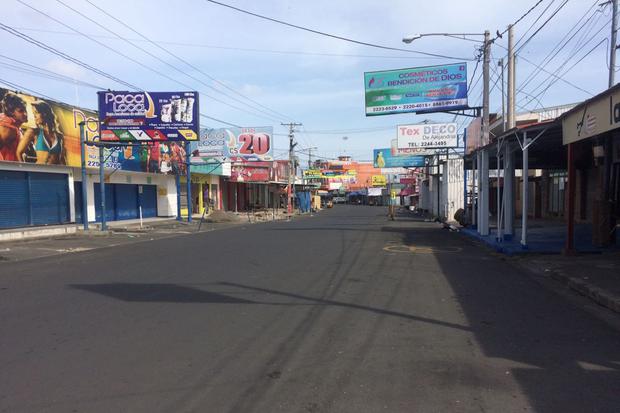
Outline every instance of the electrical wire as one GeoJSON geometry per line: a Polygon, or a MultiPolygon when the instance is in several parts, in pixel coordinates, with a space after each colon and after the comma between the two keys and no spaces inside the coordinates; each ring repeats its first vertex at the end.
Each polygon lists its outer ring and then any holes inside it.
{"type": "Polygon", "coordinates": [[[117,83],[125,86],[133,90],[143,91],[144,90],[140,87],[124,81],[106,72],[96,68],[82,61],[56,49],[21,32],[4,23],[0,22],[0,29],[40,48],[56,55],[62,58],[97,74],[101,76],[109,79],[117,83]]]}
{"type": "Polygon", "coordinates": [[[522,35],[517,41],[513,47],[517,48],[519,44],[525,37],[529,32],[538,22],[544,15],[553,4],[554,4],[555,0],[551,0],[551,1],[528,28],[524,31],[522,35]]]}
{"type": "Polygon", "coordinates": [[[239,96],[273,113],[279,117],[286,119],[290,119],[290,117],[272,109],[252,99],[237,91],[223,82],[210,75],[191,63],[158,44],[136,30],[132,28],[131,24],[122,21],[109,13],[89,0],[83,0],[107,16],[130,30],[141,37],[146,40],[154,46],[171,56],[181,61],[189,67],[223,87],[229,90],[239,96]]]}
{"type": "MultiPolygon", "coordinates": [[[[542,3],[543,0],[538,0],[533,6],[520,17],[512,24],[512,27],[516,25],[532,12],[538,5],[542,3]]],[[[498,38],[499,37],[501,37],[509,30],[507,29],[502,32],[494,40],[498,38]]]]}
{"type": "Polygon", "coordinates": [[[568,2],[570,0],[564,0],[564,1],[543,23],[520,47],[515,49],[515,54],[517,54],[541,31],[557,14],[568,2]]]}
{"type": "Polygon", "coordinates": [[[36,95],[39,96],[43,97],[50,100],[54,100],[54,99],[44,94],[12,82],[0,78],[0,83],[2,83],[10,87],[14,88],[14,91],[17,92],[26,91],[36,95]]]}
{"type": "Polygon", "coordinates": [[[231,9],[238,12],[269,21],[311,33],[360,45],[387,50],[400,51],[404,52],[444,58],[454,60],[459,60],[474,61],[472,59],[450,56],[407,49],[397,48],[386,46],[360,41],[345,37],[331,34],[301,26],[259,14],[217,1],[213,0],[204,0],[207,2],[231,9]]]}
{"type": "MultiPolygon", "coordinates": [[[[442,57],[415,56],[405,55],[376,55],[354,54],[314,52],[309,52],[285,50],[278,50],[234,47],[209,44],[165,41],[166,40],[153,40],[154,43],[166,45],[225,50],[274,54],[291,55],[331,57],[371,58],[372,59],[445,59],[442,57]]],[[[72,36],[76,36],[76,33],[65,31],[40,29],[28,27],[16,27],[17,30],[36,32],[58,34],[72,36]]],[[[149,42],[146,40],[121,36],[115,33],[115,36],[111,36],[88,34],[92,37],[111,40],[119,40],[135,42],[149,42]]],[[[479,42],[477,39],[471,41],[479,42]]]]}
{"type": "MultiPolygon", "coordinates": [[[[18,2],[34,11],[71,30],[122,57],[152,72],[184,87],[192,91],[194,87],[170,76],[123,53],[118,50],[107,45],[83,33],[69,25],[40,10],[21,0],[15,0],[18,2]]],[[[261,116],[234,105],[230,104],[215,97],[206,94],[204,95],[222,104],[237,110],[241,111],[260,117],[261,116]]],[[[109,30],[86,16],[79,14],[81,15],[90,21],[109,31],[109,30]]],[[[61,4],[66,6],[61,0],[56,0],[61,4]]],[[[273,121],[275,119],[269,118],[273,121]]]]}

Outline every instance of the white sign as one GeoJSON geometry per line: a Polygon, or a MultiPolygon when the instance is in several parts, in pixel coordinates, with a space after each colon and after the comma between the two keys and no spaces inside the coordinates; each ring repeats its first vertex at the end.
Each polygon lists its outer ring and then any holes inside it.
{"type": "Polygon", "coordinates": [[[419,148],[423,149],[438,148],[453,148],[458,146],[457,127],[457,123],[450,123],[446,124],[430,124],[408,125],[401,125],[397,126],[397,138],[398,148],[419,148]]]}
{"type": "Polygon", "coordinates": [[[432,156],[436,154],[436,149],[410,148],[398,148],[398,139],[391,139],[391,150],[392,156],[432,156]]]}

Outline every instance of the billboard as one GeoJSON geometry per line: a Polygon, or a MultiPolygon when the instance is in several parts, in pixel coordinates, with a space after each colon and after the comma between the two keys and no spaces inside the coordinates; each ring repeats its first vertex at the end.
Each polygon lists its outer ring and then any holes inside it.
{"type": "Polygon", "coordinates": [[[321,179],[322,177],[322,175],[321,170],[313,169],[303,170],[303,175],[304,179],[321,179]]]}
{"type": "Polygon", "coordinates": [[[240,162],[232,164],[230,182],[268,182],[272,177],[272,172],[273,162],[240,162]]]}
{"type": "Polygon", "coordinates": [[[467,63],[462,63],[382,71],[364,73],[365,89],[365,104],[366,116],[370,116],[417,112],[435,112],[465,108],[468,106],[467,97],[467,63]]]}
{"type": "Polygon", "coordinates": [[[118,91],[100,91],[98,95],[99,119],[101,126],[101,140],[113,142],[150,141],[193,141],[198,139],[199,118],[198,103],[198,92],[140,92],[118,91]]]}
{"type": "Polygon", "coordinates": [[[387,180],[385,176],[383,175],[373,175],[371,178],[371,183],[373,187],[385,187],[387,184],[387,180]]]}
{"type": "Polygon", "coordinates": [[[374,166],[376,168],[390,168],[401,167],[405,168],[410,167],[420,167],[425,165],[425,156],[393,156],[390,148],[384,148],[382,149],[375,149],[373,154],[374,166]]]}
{"type": "Polygon", "coordinates": [[[192,155],[191,159],[192,163],[226,162],[259,161],[273,161],[273,127],[250,127],[243,128],[201,129],[199,141],[189,143],[192,155]]]}
{"type": "MultiPolygon", "coordinates": [[[[76,107],[26,94],[13,92],[0,88],[0,132],[3,136],[0,140],[0,160],[18,162],[63,165],[81,168],[80,133],[79,123],[85,122],[85,137],[87,141],[95,141],[99,139],[99,125],[97,112],[76,107]]],[[[129,146],[122,148],[108,148],[104,149],[105,168],[156,173],[173,173],[176,169],[183,170],[185,152],[181,146],[175,143],[155,142],[148,145],[129,146]]],[[[86,146],[86,168],[99,168],[99,152],[97,147],[86,146]]]]}
{"type": "Polygon", "coordinates": [[[449,123],[445,124],[429,124],[407,125],[401,125],[397,126],[397,143],[399,148],[411,148],[428,149],[432,148],[437,149],[458,147],[458,136],[457,132],[458,128],[456,123],[449,123]]]}

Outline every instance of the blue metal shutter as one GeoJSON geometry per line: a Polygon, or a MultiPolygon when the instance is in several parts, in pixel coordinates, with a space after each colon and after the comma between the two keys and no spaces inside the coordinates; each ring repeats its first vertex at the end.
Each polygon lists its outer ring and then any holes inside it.
{"type": "Polygon", "coordinates": [[[143,218],[156,217],[157,215],[157,185],[142,185],[142,192],[139,196],[139,205],[141,205],[142,209],[143,218]]]}
{"type": "MultiPolygon", "coordinates": [[[[105,191],[106,213],[106,221],[111,221],[115,220],[115,197],[114,184],[105,184],[105,191]]],[[[94,187],[95,195],[96,221],[101,223],[101,207],[100,184],[95,182],[94,187]]]]}
{"type": "Polygon", "coordinates": [[[31,225],[43,225],[69,223],[70,219],[68,177],[66,174],[56,174],[29,172],[30,185],[31,225]]]}
{"type": "Polygon", "coordinates": [[[7,228],[24,226],[29,225],[29,194],[27,176],[25,172],[13,171],[0,171],[0,228],[7,228]]]}
{"type": "Polygon", "coordinates": [[[116,201],[116,219],[121,220],[134,219],[139,218],[138,205],[138,186],[130,184],[114,184],[115,197],[116,201]]]}

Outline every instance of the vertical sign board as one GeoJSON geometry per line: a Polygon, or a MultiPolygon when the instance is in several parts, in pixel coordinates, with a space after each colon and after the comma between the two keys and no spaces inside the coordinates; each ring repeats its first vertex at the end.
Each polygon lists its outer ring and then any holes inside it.
{"type": "Polygon", "coordinates": [[[198,140],[199,123],[198,92],[140,92],[118,91],[104,91],[98,93],[98,100],[100,128],[100,140],[109,142],[192,141],[198,140]]]}
{"type": "Polygon", "coordinates": [[[407,125],[401,125],[397,126],[397,135],[398,147],[407,148],[413,148],[428,149],[433,148],[437,149],[458,147],[457,123],[449,123],[447,124],[429,124],[407,125]]]}
{"type": "Polygon", "coordinates": [[[444,65],[372,72],[364,73],[365,89],[365,104],[366,116],[371,116],[404,113],[421,112],[425,113],[459,109],[468,107],[467,94],[467,63],[461,63],[444,65]]]}

